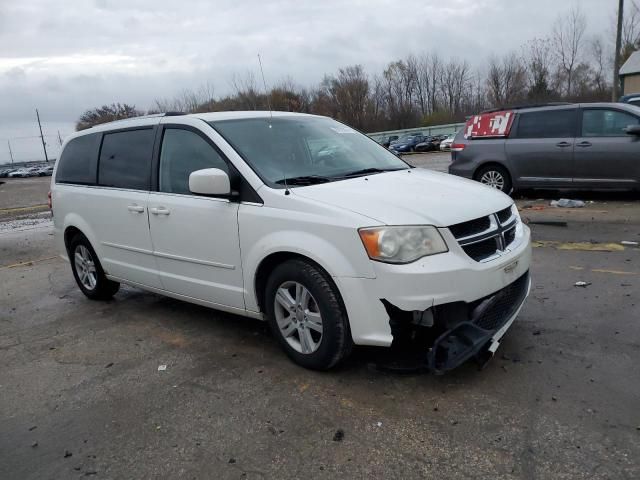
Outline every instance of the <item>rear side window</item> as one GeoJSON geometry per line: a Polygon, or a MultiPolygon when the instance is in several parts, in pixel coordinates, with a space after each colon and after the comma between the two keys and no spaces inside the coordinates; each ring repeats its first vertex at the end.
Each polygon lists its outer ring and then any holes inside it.
{"type": "Polygon", "coordinates": [[[575,135],[576,113],[575,109],[567,110],[556,110],[524,113],[520,115],[516,134],[517,138],[557,138],[572,137],[575,135]]]}
{"type": "Polygon", "coordinates": [[[229,173],[227,164],[218,152],[205,140],[198,134],[185,129],[167,128],[164,133],[160,157],[159,188],[161,192],[185,194],[190,194],[189,185],[189,175],[194,171],[209,168],[217,168],[229,173]]]}
{"type": "Polygon", "coordinates": [[[62,153],[59,162],[56,175],[56,183],[66,183],[88,185],[96,184],[96,167],[100,134],[91,134],[78,137],[69,141],[62,153]]]}
{"type": "Polygon", "coordinates": [[[98,172],[98,183],[103,186],[140,190],[150,190],[150,184],[151,162],[154,138],[154,129],[138,129],[104,134],[100,156],[98,172]]]}
{"type": "Polygon", "coordinates": [[[629,126],[638,124],[638,118],[627,113],[615,110],[599,109],[583,110],[582,129],[582,136],[587,137],[610,136],[626,136],[625,128],[629,126]]]}

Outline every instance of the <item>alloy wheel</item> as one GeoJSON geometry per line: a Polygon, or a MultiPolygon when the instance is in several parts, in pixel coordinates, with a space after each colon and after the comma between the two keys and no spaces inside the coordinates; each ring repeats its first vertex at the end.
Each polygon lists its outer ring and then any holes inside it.
{"type": "Polygon", "coordinates": [[[276,291],[274,303],[275,318],[281,334],[290,346],[296,351],[303,354],[311,354],[318,349],[322,340],[323,328],[322,317],[316,300],[306,287],[296,281],[286,281],[276,291]]]}
{"type": "Polygon", "coordinates": [[[504,177],[501,173],[495,170],[489,170],[484,173],[480,179],[480,183],[484,184],[491,187],[502,191],[504,189],[505,181],[504,177]]]}
{"type": "Polygon", "coordinates": [[[77,275],[83,287],[89,290],[95,289],[97,282],[97,273],[94,260],[88,248],[81,244],[76,247],[74,254],[74,261],[77,275]]]}

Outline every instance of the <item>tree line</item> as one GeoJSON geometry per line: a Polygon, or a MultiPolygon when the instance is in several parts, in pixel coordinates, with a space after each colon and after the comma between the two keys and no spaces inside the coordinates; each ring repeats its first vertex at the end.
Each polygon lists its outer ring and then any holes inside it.
{"type": "MultiPolygon", "coordinates": [[[[613,46],[601,35],[588,37],[586,17],[579,7],[575,7],[559,15],[546,36],[532,39],[507,54],[490,56],[482,66],[474,67],[466,60],[457,58],[444,58],[436,52],[426,52],[390,62],[382,72],[370,74],[360,65],[347,66],[327,75],[314,87],[299,86],[292,78],[284,78],[266,92],[252,72],[242,75],[234,75],[231,80],[231,93],[216,97],[213,85],[209,82],[196,89],[183,90],[173,98],[160,98],[145,112],[126,104],[113,104],[86,111],[77,122],[76,128],[80,130],[106,121],[149,113],[173,111],[190,112],[237,110],[278,110],[319,114],[333,117],[366,132],[406,128],[464,121],[467,116],[489,108],[505,107],[510,105],[566,101],[575,102],[610,101],[612,93],[613,46]]],[[[640,46],[640,11],[637,1],[632,2],[626,14],[623,31],[622,63],[640,46]]]]}

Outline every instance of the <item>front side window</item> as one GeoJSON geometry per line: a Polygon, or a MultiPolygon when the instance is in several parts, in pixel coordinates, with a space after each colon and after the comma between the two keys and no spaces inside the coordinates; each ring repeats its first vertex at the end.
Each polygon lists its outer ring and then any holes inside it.
{"type": "Polygon", "coordinates": [[[95,184],[96,180],[96,165],[98,150],[99,134],[88,134],[70,140],[63,151],[60,158],[58,168],[56,175],[56,182],[87,185],[95,184]]]}
{"type": "Polygon", "coordinates": [[[201,136],[189,130],[173,128],[167,128],[164,132],[160,156],[159,187],[160,192],[190,194],[189,185],[189,175],[194,171],[209,168],[218,168],[228,173],[228,166],[219,153],[201,136]]]}
{"type": "Polygon", "coordinates": [[[575,133],[575,125],[576,109],[566,109],[564,110],[554,110],[534,112],[520,114],[516,137],[519,138],[559,138],[574,137],[575,133]]]}
{"type": "Polygon", "coordinates": [[[154,138],[154,130],[149,128],[124,131],[104,134],[99,162],[98,175],[99,185],[119,188],[139,190],[149,190],[150,184],[151,162],[154,138]]]}
{"type": "Polygon", "coordinates": [[[589,137],[626,136],[625,130],[627,126],[639,124],[638,118],[627,113],[615,110],[599,109],[583,110],[582,125],[582,137],[589,137]]]}
{"type": "Polygon", "coordinates": [[[298,185],[338,180],[364,173],[405,169],[410,167],[397,157],[364,135],[336,121],[324,117],[288,116],[215,121],[210,123],[235,149],[266,183],[274,187],[281,186],[287,181],[288,185],[298,185]]]}

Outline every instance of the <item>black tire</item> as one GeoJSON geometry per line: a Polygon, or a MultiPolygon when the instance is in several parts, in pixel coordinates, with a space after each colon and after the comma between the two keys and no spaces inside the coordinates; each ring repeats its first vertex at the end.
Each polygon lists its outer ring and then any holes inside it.
{"type": "Polygon", "coordinates": [[[76,234],[72,239],[68,246],[68,253],[74,277],[78,286],[85,296],[92,300],[110,300],[119,289],[120,283],[107,279],[97,256],[88,239],[83,234],[76,234]],[[77,264],[75,258],[76,253],[80,253],[82,248],[86,249],[92,261],[95,268],[95,286],[91,288],[85,285],[81,279],[77,264]]]}
{"type": "Polygon", "coordinates": [[[512,183],[511,177],[507,169],[499,165],[490,165],[483,167],[477,171],[475,176],[475,180],[481,183],[489,185],[484,179],[493,175],[502,178],[502,187],[498,188],[494,186],[494,188],[501,190],[503,193],[510,194],[513,188],[512,183]]]}
{"type": "Polygon", "coordinates": [[[274,335],[288,356],[296,363],[306,368],[317,370],[327,370],[335,366],[343,360],[350,354],[353,344],[347,315],[340,295],[335,285],[328,274],[316,266],[303,260],[294,259],[285,262],[276,267],[269,277],[265,287],[265,308],[269,324],[274,335]],[[316,350],[311,353],[301,353],[291,346],[282,333],[276,319],[276,294],[279,288],[288,282],[296,282],[306,288],[315,302],[322,318],[322,335],[316,350]]]}

